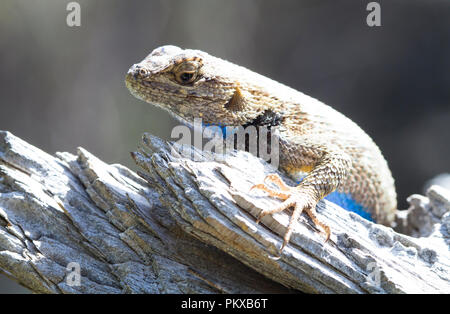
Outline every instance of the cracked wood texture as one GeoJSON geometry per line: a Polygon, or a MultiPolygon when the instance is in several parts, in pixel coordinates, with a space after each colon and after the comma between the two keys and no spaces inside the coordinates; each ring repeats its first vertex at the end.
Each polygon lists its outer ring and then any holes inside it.
{"type": "MultiPolygon", "coordinates": [[[[78,149],[77,154],[61,153],[52,156],[30,145],[8,132],[0,132],[0,271],[37,293],[288,293],[298,291],[317,293],[450,293],[450,260],[449,256],[450,200],[448,191],[433,186],[426,197],[417,195],[410,197],[411,208],[397,216],[398,229],[421,237],[415,238],[400,234],[389,228],[369,222],[326,201],[320,201],[318,211],[321,219],[332,227],[332,235],[328,243],[305,215],[300,218],[289,244],[279,257],[278,252],[288,222],[289,212],[264,217],[258,226],[254,219],[262,209],[280,203],[259,192],[249,192],[250,187],[274,171],[263,161],[245,152],[237,152],[222,156],[200,151],[191,147],[168,143],[148,134],[143,137],[143,147],[133,154],[134,161],[144,170],[139,175],[120,165],[108,165],[83,149],[78,149]],[[78,262],[81,270],[81,285],[69,285],[67,264],[78,262]]],[[[285,182],[292,182],[280,173],[285,182]]]]}

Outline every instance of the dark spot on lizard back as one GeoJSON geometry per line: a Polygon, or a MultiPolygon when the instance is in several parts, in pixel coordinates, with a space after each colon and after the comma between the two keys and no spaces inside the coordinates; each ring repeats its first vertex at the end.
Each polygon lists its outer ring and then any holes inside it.
{"type": "Polygon", "coordinates": [[[265,126],[269,128],[275,126],[280,126],[284,119],[282,115],[282,114],[275,112],[271,110],[265,110],[262,114],[256,117],[256,118],[249,122],[244,125],[244,128],[250,125],[257,126],[255,127],[261,126],[265,126]]]}

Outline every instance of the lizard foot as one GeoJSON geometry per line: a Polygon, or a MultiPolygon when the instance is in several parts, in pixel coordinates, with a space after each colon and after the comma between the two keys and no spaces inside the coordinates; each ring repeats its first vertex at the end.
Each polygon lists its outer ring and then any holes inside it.
{"type": "Polygon", "coordinates": [[[280,212],[294,206],[294,210],[289,222],[287,230],[285,234],[283,243],[280,249],[280,254],[289,241],[295,224],[295,223],[302,212],[305,211],[315,224],[316,225],[321,227],[326,233],[326,238],[325,242],[330,238],[330,228],[316,217],[316,206],[318,201],[308,191],[298,187],[293,187],[287,186],[277,174],[272,174],[267,176],[264,180],[265,183],[255,185],[249,190],[258,189],[263,190],[269,194],[269,196],[275,197],[283,200],[284,202],[277,207],[270,209],[263,210],[259,215],[256,222],[257,223],[266,215],[280,212]],[[277,186],[281,191],[277,191],[266,186],[265,182],[271,182],[277,186]]]}

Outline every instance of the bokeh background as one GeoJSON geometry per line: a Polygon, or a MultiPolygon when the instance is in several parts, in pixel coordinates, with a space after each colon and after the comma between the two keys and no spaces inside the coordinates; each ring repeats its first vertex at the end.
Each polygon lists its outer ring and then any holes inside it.
{"type": "MultiPolygon", "coordinates": [[[[146,131],[169,140],[170,131],[177,123],[168,114],[132,97],[124,85],[124,76],[128,68],[160,45],[171,44],[186,48],[200,49],[244,66],[293,87],[330,105],[350,117],[372,136],[384,153],[396,180],[400,208],[407,208],[406,197],[413,193],[421,193],[424,183],[437,174],[449,171],[450,97],[450,0],[380,0],[382,27],[368,27],[366,23],[368,1],[360,0],[265,0],[211,0],[165,1],[78,0],[81,7],[81,27],[66,26],[66,6],[69,1],[57,0],[0,0],[0,129],[7,130],[50,153],[61,151],[74,152],[79,145],[110,163],[121,163],[136,170],[128,152],[135,150],[142,133],[146,131]]],[[[6,293],[27,291],[0,274],[0,292],[6,293]]]]}

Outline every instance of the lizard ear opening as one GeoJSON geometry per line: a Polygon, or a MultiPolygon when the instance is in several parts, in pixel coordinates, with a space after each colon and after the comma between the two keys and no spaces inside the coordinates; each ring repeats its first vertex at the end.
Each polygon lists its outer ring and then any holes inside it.
{"type": "Polygon", "coordinates": [[[237,111],[241,111],[245,108],[246,102],[244,97],[239,87],[236,87],[233,95],[231,98],[224,106],[225,109],[235,112],[237,111]]]}

